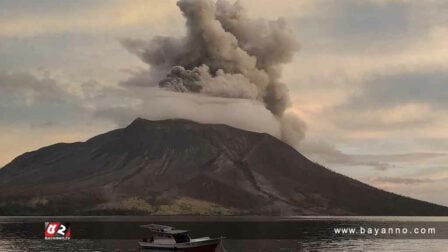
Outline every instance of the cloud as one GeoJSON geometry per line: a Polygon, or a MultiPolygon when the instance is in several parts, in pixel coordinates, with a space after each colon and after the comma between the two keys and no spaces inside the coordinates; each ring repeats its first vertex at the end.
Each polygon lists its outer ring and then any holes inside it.
{"type": "Polygon", "coordinates": [[[445,112],[448,107],[448,102],[444,94],[448,93],[448,72],[442,71],[409,71],[411,72],[389,73],[383,74],[379,73],[375,74],[357,86],[357,89],[340,103],[327,108],[322,113],[328,114],[328,119],[337,127],[346,131],[359,132],[383,132],[378,134],[390,134],[394,132],[401,132],[401,133],[414,131],[414,137],[423,136],[430,128],[435,133],[437,128],[441,129],[446,126],[448,122],[445,112]]]}
{"type": "MultiPolygon", "coordinates": [[[[330,117],[337,126],[346,130],[361,131],[369,130],[386,131],[394,131],[406,129],[421,129],[423,126],[430,125],[436,120],[438,120],[440,115],[434,112],[431,107],[425,104],[419,104],[397,103],[396,105],[384,108],[363,108],[362,105],[357,106],[356,104],[345,104],[340,107],[335,107],[331,109],[338,115],[333,114],[330,117]]],[[[378,106],[384,106],[383,104],[378,106]]]]}
{"type": "Polygon", "coordinates": [[[26,151],[30,151],[43,146],[52,144],[63,141],[78,141],[85,138],[93,132],[102,132],[91,125],[87,125],[89,115],[89,110],[84,107],[83,98],[70,91],[70,87],[49,76],[44,76],[28,72],[8,73],[4,72],[0,72],[0,119],[0,144],[0,167],[26,151]]]}
{"type": "MultiPolygon", "coordinates": [[[[375,186],[382,188],[382,189],[392,191],[399,194],[408,196],[419,199],[444,205],[448,205],[446,194],[447,188],[448,190],[447,184],[448,180],[446,179],[428,181],[427,179],[423,179],[420,183],[413,184],[393,183],[381,183],[383,182],[372,184],[375,186]]],[[[418,176],[416,179],[419,180],[418,176]]]]}
{"type": "Polygon", "coordinates": [[[0,124],[10,124],[43,125],[49,122],[55,123],[59,122],[69,123],[78,118],[74,115],[79,115],[83,113],[84,109],[79,97],[70,92],[69,87],[63,85],[50,77],[40,76],[25,72],[17,73],[10,73],[0,72],[0,117],[4,119],[0,124]]]}
{"type": "Polygon", "coordinates": [[[43,78],[39,78],[33,74],[24,72],[20,73],[14,73],[0,72],[0,78],[1,86],[0,84],[1,94],[11,97],[22,96],[27,97],[25,102],[29,104],[34,102],[35,100],[42,101],[49,101],[62,102],[61,94],[66,92],[62,88],[58,87],[57,83],[53,79],[44,77],[43,78]]]}
{"type": "Polygon", "coordinates": [[[448,151],[448,138],[444,137],[427,137],[425,138],[419,138],[415,139],[416,143],[424,147],[425,148],[431,149],[439,151],[448,151]]]}
{"type": "Polygon", "coordinates": [[[309,126],[308,137],[330,138],[336,144],[363,144],[352,140],[377,139],[377,142],[398,142],[406,139],[446,137],[448,120],[444,112],[445,102],[439,97],[445,92],[443,84],[447,72],[448,54],[446,44],[448,38],[446,29],[432,28],[427,32],[405,43],[399,43],[396,49],[381,51],[381,46],[374,50],[367,49],[363,50],[354,49],[350,52],[338,52],[331,44],[313,49],[303,46],[301,58],[287,67],[284,75],[286,83],[297,83],[291,89],[298,110],[309,126]],[[411,79],[415,77],[419,80],[420,84],[411,79]],[[406,81],[410,80],[409,89],[406,81]],[[426,87],[426,78],[429,79],[426,87]]]}
{"type": "Polygon", "coordinates": [[[409,178],[391,177],[380,177],[373,179],[372,183],[378,183],[397,184],[412,185],[416,185],[424,183],[429,183],[434,182],[430,179],[416,178],[409,178]]]}
{"type": "MultiPolygon", "coordinates": [[[[64,5],[53,1],[49,2],[29,3],[25,4],[33,6],[28,8],[20,8],[17,6],[23,6],[20,1],[8,2],[2,2],[1,5],[6,5],[7,10],[11,10],[9,15],[3,14],[0,15],[0,36],[11,37],[26,37],[44,34],[82,32],[87,32],[110,31],[145,24],[152,27],[153,29],[157,29],[161,26],[168,27],[170,23],[179,19],[178,11],[175,7],[175,0],[167,0],[163,1],[153,0],[144,0],[122,1],[113,0],[108,2],[100,1],[90,1],[86,2],[72,1],[64,1],[64,5]]],[[[165,32],[170,28],[166,28],[165,32]]]]}
{"type": "Polygon", "coordinates": [[[316,161],[329,166],[361,166],[373,168],[379,171],[384,171],[401,166],[405,166],[406,164],[421,163],[425,161],[430,161],[442,157],[448,157],[448,153],[411,153],[389,154],[348,154],[338,150],[335,146],[323,141],[309,141],[309,140],[302,143],[299,148],[302,151],[307,154],[307,156],[316,161]]]}
{"type": "Polygon", "coordinates": [[[117,101],[121,99],[128,99],[129,103],[117,103],[121,105],[115,106],[110,103],[106,103],[97,106],[95,114],[97,117],[111,120],[121,126],[125,126],[138,116],[152,120],[159,120],[176,118],[189,119],[204,123],[226,124],[235,127],[251,131],[268,133],[281,139],[280,129],[280,124],[276,118],[259,102],[250,100],[215,97],[206,96],[199,94],[179,93],[162,90],[156,87],[151,88],[146,87],[144,88],[115,90],[113,99],[110,92],[109,97],[113,101],[117,101]]]}
{"type": "Polygon", "coordinates": [[[392,168],[393,166],[383,160],[379,159],[370,158],[370,160],[364,160],[356,155],[352,155],[344,153],[336,148],[335,146],[323,141],[305,141],[299,146],[299,150],[306,154],[309,158],[326,166],[331,167],[335,169],[334,165],[355,166],[361,166],[374,168],[374,169],[383,171],[392,168]]]}
{"type": "Polygon", "coordinates": [[[412,26],[410,16],[411,6],[405,2],[399,1],[368,1],[346,0],[342,1],[334,0],[329,0],[319,1],[314,1],[314,9],[320,10],[298,18],[297,22],[301,30],[305,33],[310,33],[323,39],[325,43],[332,42],[333,49],[344,50],[353,50],[352,46],[358,49],[360,46],[369,47],[372,45],[381,45],[386,46],[388,41],[401,40],[404,36],[408,36],[411,31],[412,26]],[[311,30],[312,27],[320,27],[320,30],[311,30]],[[351,46],[347,48],[347,41],[351,46]]]}
{"type": "MultiPolygon", "coordinates": [[[[241,4],[248,10],[249,14],[255,18],[261,18],[275,19],[280,16],[288,18],[293,18],[299,16],[309,15],[318,11],[314,0],[284,0],[275,2],[275,4],[270,0],[240,0],[241,4]]],[[[231,0],[234,2],[236,0],[231,0]]]]}
{"type": "Polygon", "coordinates": [[[93,109],[100,104],[101,91],[95,92],[88,88],[91,85],[99,85],[94,83],[74,84],[65,82],[44,74],[25,72],[0,72],[0,168],[5,164],[22,153],[59,142],[70,142],[84,140],[114,127],[111,123],[98,120],[92,121],[93,109]]]}
{"type": "Polygon", "coordinates": [[[347,101],[346,106],[354,107],[358,109],[381,108],[395,106],[401,104],[427,104],[431,106],[431,109],[448,109],[448,100],[446,96],[448,93],[448,72],[444,71],[412,71],[393,74],[388,74],[384,75],[378,74],[372,77],[362,85],[361,89],[347,101]]]}

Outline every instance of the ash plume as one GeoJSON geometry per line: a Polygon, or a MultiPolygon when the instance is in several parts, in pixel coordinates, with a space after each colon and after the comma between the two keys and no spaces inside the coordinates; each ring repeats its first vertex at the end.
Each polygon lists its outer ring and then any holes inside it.
{"type": "Polygon", "coordinates": [[[286,85],[280,81],[282,64],[289,62],[299,47],[293,32],[288,27],[285,20],[281,19],[271,21],[250,19],[245,10],[238,1],[232,4],[224,0],[213,1],[205,0],[181,0],[176,3],[186,20],[187,34],[183,37],[173,37],[159,36],[155,37],[149,42],[131,39],[125,39],[121,42],[130,52],[135,54],[144,62],[150,66],[149,71],[153,79],[142,85],[153,86],[157,82],[159,88],[171,91],[185,93],[197,93],[208,96],[215,97],[247,99],[261,102],[275,117],[281,125],[282,132],[281,137],[289,143],[302,139],[304,135],[304,123],[295,116],[290,113],[284,118],[285,111],[291,103],[286,85]],[[295,140],[285,139],[293,135],[295,140]]]}

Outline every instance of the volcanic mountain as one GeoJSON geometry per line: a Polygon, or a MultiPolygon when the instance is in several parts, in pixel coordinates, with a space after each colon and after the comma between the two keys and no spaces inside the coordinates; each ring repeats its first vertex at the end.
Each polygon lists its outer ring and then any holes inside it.
{"type": "Polygon", "coordinates": [[[290,146],[267,134],[250,132],[223,125],[201,124],[185,120],[151,121],[139,118],[125,128],[115,130],[92,138],[85,142],[55,144],[20,156],[0,170],[0,215],[41,214],[51,215],[88,214],[227,214],[297,215],[448,215],[448,208],[383,191],[331,171],[309,160],[290,146]]]}

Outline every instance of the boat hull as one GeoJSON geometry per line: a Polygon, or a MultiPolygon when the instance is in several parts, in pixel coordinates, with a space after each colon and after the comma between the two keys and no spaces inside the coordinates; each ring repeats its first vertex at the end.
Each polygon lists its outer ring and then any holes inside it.
{"type": "Polygon", "coordinates": [[[145,242],[139,242],[140,246],[143,251],[149,251],[153,252],[158,251],[172,251],[195,252],[215,252],[216,247],[218,246],[221,240],[222,239],[213,239],[209,240],[191,243],[165,244],[167,245],[161,244],[157,244],[145,242]]]}
{"type": "Polygon", "coordinates": [[[142,247],[142,251],[154,252],[158,251],[162,252],[167,251],[189,252],[215,252],[217,245],[218,244],[214,245],[207,245],[199,247],[185,248],[158,248],[142,247]]]}

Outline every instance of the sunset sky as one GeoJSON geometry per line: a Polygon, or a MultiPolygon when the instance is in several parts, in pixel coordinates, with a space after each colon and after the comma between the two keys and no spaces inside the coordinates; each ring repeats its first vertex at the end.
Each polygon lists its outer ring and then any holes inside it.
{"type": "MultiPolygon", "coordinates": [[[[242,0],[252,18],[276,19],[284,16],[297,35],[301,48],[291,63],[284,66],[282,81],[288,84],[293,102],[290,112],[299,115],[307,125],[306,138],[298,148],[307,156],[331,169],[375,186],[404,195],[448,206],[448,104],[448,1],[442,0],[242,0]]],[[[148,67],[120,44],[121,39],[132,38],[148,40],[157,35],[182,36],[185,32],[184,20],[174,0],[80,0],[50,1],[0,0],[0,166],[4,165],[20,154],[57,142],[83,141],[95,135],[130,123],[134,115],[154,115],[159,120],[158,103],[148,105],[152,113],[137,110],[146,97],[123,92],[119,85],[148,67]]],[[[173,105],[172,110],[183,111],[173,105]]]]}

